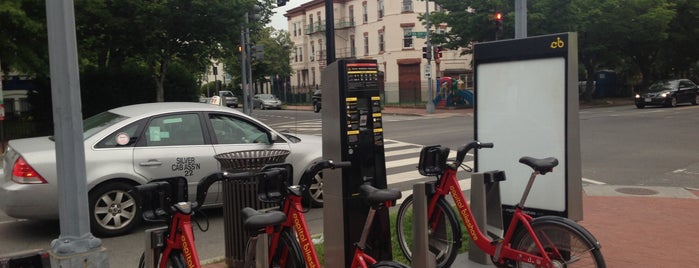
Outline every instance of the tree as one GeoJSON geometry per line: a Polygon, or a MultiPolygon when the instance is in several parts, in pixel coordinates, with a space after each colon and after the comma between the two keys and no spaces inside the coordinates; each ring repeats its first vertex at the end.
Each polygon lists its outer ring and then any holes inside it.
{"type": "MultiPolygon", "coordinates": [[[[472,42],[481,42],[494,40],[496,31],[495,26],[494,15],[496,11],[503,13],[504,30],[502,36],[512,36],[513,14],[514,7],[513,1],[464,0],[435,0],[435,3],[439,5],[443,10],[430,12],[430,21],[431,25],[438,25],[445,22],[450,28],[447,32],[441,33],[430,30],[431,43],[438,44],[451,49],[466,48],[463,53],[470,53],[470,49],[472,42]]],[[[421,18],[424,22],[424,15],[420,15],[421,18]]]]}
{"type": "Polygon", "coordinates": [[[251,9],[255,0],[229,1],[193,0],[148,1],[142,0],[102,1],[80,0],[84,3],[76,5],[81,7],[80,15],[85,14],[80,24],[79,31],[84,34],[81,40],[91,57],[89,61],[97,66],[107,67],[120,64],[128,58],[137,59],[147,66],[155,83],[156,101],[165,101],[165,81],[170,65],[176,60],[191,66],[197,66],[201,73],[212,58],[219,58],[227,50],[231,51],[235,46],[223,46],[236,37],[245,11],[251,9]]]}
{"type": "Polygon", "coordinates": [[[661,71],[661,75],[665,77],[679,77],[692,78],[696,79],[699,73],[692,73],[692,67],[696,68],[699,61],[699,46],[695,45],[699,43],[699,26],[696,22],[699,18],[699,1],[691,0],[673,0],[676,14],[670,22],[668,31],[669,35],[667,41],[661,45],[661,54],[656,65],[661,71]]]}
{"type": "MultiPolygon", "coordinates": [[[[289,62],[291,52],[294,46],[292,41],[288,32],[283,30],[276,30],[271,27],[267,27],[254,31],[251,35],[251,43],[254,45],[260,45],[264,46],[264,59],[253,59],[252,64],[252,69],[253,81],[258,81],[268,76],[272,76],[287,77],[291,75],[293,71],[289,62]]],[[[240,54],[236,51],[235,55],[223,59],[226,66],[241,66],[240,54]]],[[[240,77],[241,68],[237,68],[228,68],[225,70],[235,77],[240,77]]]]}
{"type": "Polygon", "coordinates": [[[36,75],[48,77],[48,45],[45,21],[45,2],[36,0],[3,0],[0,4],[0,58],[3,64],[0,69],[5,72],[12,70],[19,71],[31,75],[36,75]]]}

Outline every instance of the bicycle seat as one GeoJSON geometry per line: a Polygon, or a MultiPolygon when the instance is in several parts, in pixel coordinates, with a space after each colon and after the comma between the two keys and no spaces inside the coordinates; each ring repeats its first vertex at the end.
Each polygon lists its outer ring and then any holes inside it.
{"type": "Polygon", "coordinates": [[[279,211],[272,211],[267,213],[263,213],[249,207],[246,207],[241,210],[243,225],[247,232],[251,235],[255,235],[260,233],[260,229],[265,228],[263,227],[278,225],[286,221],[286,216],[283,212],[279,211]]]}
{"type": "Polygon", "coordinates": [[[372,206],[383,203],[387,201],[394,201],[402,197],[402,192],[392,189],[378,189],[368,184],[364,184],[360,186],[361,193],[372,206]]]}
{"type": "Polygon", "coordinates": [[[553,170],[553,167],[557,166],[559,162],[555,157],[549,157],[541,159],[526,156],[519,158],[519,162],[527,165],[532,168],[536,171],[543,175],[553,170]]]}

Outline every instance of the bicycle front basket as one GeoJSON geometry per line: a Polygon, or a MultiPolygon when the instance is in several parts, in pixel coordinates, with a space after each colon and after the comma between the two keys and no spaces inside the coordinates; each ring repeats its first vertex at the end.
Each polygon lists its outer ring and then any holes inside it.
{"type": "Polygon", "coordinates": [[[441,145],[434,145],[432,146],[427,146],[422,148],[419,161],[418,169],[421,175],[426,176],[439,176],[446,168],[446,161],[449,154],[450,149],[446,147],[442,147],[441,145]]]}

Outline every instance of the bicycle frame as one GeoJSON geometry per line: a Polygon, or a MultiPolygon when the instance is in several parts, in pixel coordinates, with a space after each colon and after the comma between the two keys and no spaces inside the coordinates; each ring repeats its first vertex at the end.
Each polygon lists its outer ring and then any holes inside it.
{"type": "MultiPolygon", "coordinates": [[[[428,206],[428,214],[432,218],[438,199],[450,193],[454,200],[459,214],[467,230],[467,232],[478,248],[494,258],[494,260],[499,261],[506,259],[534,264],[537,267],[552,267],[552,260],[547,256],[539,256],[514,249],[510,246],[510,241],[513,237],[515,228],[518,224],[522,224],[530,234],[538,248],[539,252],[546,252],[542,244],[535,234],[530,222],[534,218],[522,212],[520,206],[516,206],[514,215],[503,239],[495,243],[481,231],[476,221],[459,185],[456,174],[457,168],[447,168],[442,175],[434,195],[430,198],[428,206]]],[[[430,227],[433,229],[439,224],[435,220],[430,227]]]]}
{"type": "MultiPolygon", "coordinates": [[[[296,231],[302,252],[303,257],[306,263],[308,268],[317,268],[321,267],[315,248],[312,242],[311,235],[307,225],[301,201],[301,196],[297,196],[292,194],[288,194],[282,205],[283,206],[282,210],[287,216],[287,220],[282,225],[283,229],[292,228],[296,231]]],[[[271,253],[275,252],[279,242],[281,231],[274,234],[270,245],[270,264],[273,256],[271,253]]]]}
{"type": "MultiPolygon", "coordinates": [[[[282,205],[284,214],[287,214],[287,220],[282,225],[281,231],[287,228],[292,228],[296,231],[298,240],[302,251],[302,254],[308,268],[318,268],[322,267],[318,258],[317,253],[311,239],[311,235],[303,212],[302,202],[302,197],[294,194],[288,194],[282,205]]],[[[360,241],[355,248],[351,267],[361,267],[365,268],[369,265],[377,262],[374,258],[364,252],[364,250],[358,245],[364,245],[365,241],[360,241]]],[[[281,230],[273,234],[269,252],[270,252],[269,261],[272,262],[273,252],[276,252],[279,242],[281,230]]],[[[376,210],[371,207],[365,228],[370,228],[376,210]]],[[[387,206],[390,206],[391,202],[387,202],[387,206]]]]}
{"type": "Polygon", "coordinates": [[[194,239],[194,236],[191,221],[191,215],[180,213],[175,213],[170,224],[169,235],[166,241],[165,247],[160,259],[159,268],[165,268],[169,257],[173,250],[181,250],[183,254],[186,267],[191,268],[197,268],[201,267],[194,239]]]}

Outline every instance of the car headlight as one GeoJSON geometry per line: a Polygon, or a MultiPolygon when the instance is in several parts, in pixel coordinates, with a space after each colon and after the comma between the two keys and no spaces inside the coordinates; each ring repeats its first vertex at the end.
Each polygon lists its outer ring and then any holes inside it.
{"type": "Polygon", "coordinates": [[[641,97],[640,94],[636,94],[635,97],[636,98],[640,98],[641,97]]]}
{"type": "Polygon", "coordinates": [[[660,96],[660,97],[665,98],[669,96],[669,93],[667,92],[663,92],[665,93],[661,93],[660,96]]]}

